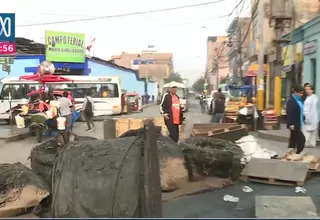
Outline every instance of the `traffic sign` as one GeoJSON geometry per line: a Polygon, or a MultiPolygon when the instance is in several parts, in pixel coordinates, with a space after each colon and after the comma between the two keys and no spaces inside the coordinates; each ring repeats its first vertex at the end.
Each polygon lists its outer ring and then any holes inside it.
{"type": "Polygon", "coordinates": [[[10,73],[8,72],[11,72],[11,66],[7,64],[2,64],[2,71],[10,73]]]}
{"type": "Polygon", "coordinates": [[[14,57],[0,57],[0,64],[14,64],[14,57]]]}
{"type": "Polygon", "coordinates": [[[155,64],[156,62],[156,60],[133,60],[132,63],[132,65],[149,64],[155,64]]]}

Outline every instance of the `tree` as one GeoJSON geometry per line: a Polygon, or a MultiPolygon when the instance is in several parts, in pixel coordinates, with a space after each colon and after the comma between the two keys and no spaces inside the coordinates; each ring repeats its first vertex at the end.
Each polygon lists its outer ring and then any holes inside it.
{"type": "Polygon", "coordinates": [[[164,79],[165,83],[170,83],[168,82],[174,81],[182,83],[183,81],[183,80],[180,74],[178,73],[172,73],[167,77],[169,78],[164,79]]]}
{"type": "Polygon", "coordinates": [[[194,91],[201,92],[204,90],[205,79],[202,77],[201,77],[197,80],[196,80],[192,86],[192,88],[194,91]]]}
{"type": "Polygon", "coordinates": [[[226,84],[228,81],[228,77],[226,77],[220,80],[220,84],[226,84]]]}

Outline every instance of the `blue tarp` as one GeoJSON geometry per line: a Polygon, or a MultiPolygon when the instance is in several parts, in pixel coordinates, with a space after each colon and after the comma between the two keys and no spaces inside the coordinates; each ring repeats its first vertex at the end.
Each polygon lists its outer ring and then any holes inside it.
{"type": "Polygon", "coordinates": [[[230,85],[231,84],[227,85],[227,88],[231,90],[233,89],[242,90],[251,90],[255,87],[252,85],[248,85],[240,86],[230,85]]]}

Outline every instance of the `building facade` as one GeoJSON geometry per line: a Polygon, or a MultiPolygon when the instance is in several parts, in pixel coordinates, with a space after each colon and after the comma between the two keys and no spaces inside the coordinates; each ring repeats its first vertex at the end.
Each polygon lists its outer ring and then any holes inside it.
{"type": "Polygon", "coordinates": [[[206,72],[205,77],[206,81],[209,86],[208,88],[210,92],[212,90],[217,90],[219,84],[219,80],[228,76],[229,72],[229,65],[228,58],[227,54],[229,50],[229,48],[227,45],[227,37],[225,36],[211,36],[207,38],[207,57],[206,72]]]}
{"type": "MultiPolygon", "coordinates": [[[[253,70],[257,71],[259,67],[257,60],[260,46],[259,37],[261,33],[261,30],[263,30],[263,44],[262,42],[265,57],[264,58],[264,70],[265,74],[264,85],[264,106],[274,106],[274,97],[278,94],[274,94],[275,88],[275,74],[274,70],[273,65],[275,58],[275,49],[273,41],[275,37],[274,27],[270,27],[270,0],[251,0],[251,28],[250,41],[248,50],[249,64],[249,71],[253,72],[253,70]],[[259,22],[258,18],[260,13],[263,13],[263,27],[259,27],[259,22]],[[258,6],[263,3],[263,7],[258,6]],[[260,12],[261,7],[264,9],[260,12]]],[[[293,0],[294,8],[294,16],[293,23],[295,28],[297,28],[306,22],[312,19],[319,14],[319,0],[293,0]]],[[[302,67],[297,64],[294,68],[284,68],[283,71],[287,73],[282,76],[288,76],[295,75],[299,71],[301,72],[302,67]],[[295,72],[293,71],[298,70],[295,72]]],[[[285,28],[283,31],[283,34],[291,32],[289,28],[285,28]]],[[[288,88],[291,86],[287,86],[287,91],[292,91],[288,88]]]]}
{"type": "Polygon", "coordinates": [[[228,36],[228,42],[227,46],[231,49],[228,51],[229,67],[231,69],[234,76],[238,76],[241,79],[247,76],[247,71],[244,70],[246,69],[244,66],[248,58],[248,50],[250,39],[250,37],[248,33],[248,29],[250,28],[250,18],[244,17],[241,18],[237,17],[232,21],[227,30],[228,36]]]}
{"type": "Polygon", "coordinates": [[[140,54],[131,54],[124,52],[120,55],[113,55],[110,60],[117,65],[136,70],[138,70],[140,78],[150,77],[157,81],[159,79],[167,78],[174,71],[173,58],[173,54],[171,53],[144,52],[140,54]],[[145,61],[143,60],[155,61],[147,64],[139,63],[139,61],[145,61]]]}

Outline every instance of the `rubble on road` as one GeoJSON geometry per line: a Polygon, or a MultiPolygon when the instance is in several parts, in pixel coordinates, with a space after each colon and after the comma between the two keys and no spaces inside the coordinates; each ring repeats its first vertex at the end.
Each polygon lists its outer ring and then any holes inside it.
{"type": "Polygon", "coordinates": [[[239,146],[229,141],[207,137],[190,137],[179,143],[184,153],[186,162],[186,166],[188,170],[191,180],[197,180],[202,177],[211,176],[219,177],[224,178],[230,178],[235,181],[239,176],[242,169],[241,160],[243,156],[243,152],[239,146]]]}
{"type": "Polygon", "coordinates": [[[53,197],[52,204],[52,218],[70,218],[74,217],[91,218],[114,217],[130,217],[128,218],[140,217],[139,206],[141,198],[140,187],[140,166],[141,148],[143,144],[142,138],[138,137],[126,137],[126,138],[107,140],[95,140],[76,142],[72,142],[58,155],[53,172],[52,181],[52,193],[53,197]]]}
{"type": "Polygon", "coordinates": [[[252,158],[269,159],[273,158],[277,156],[277,153],[261,147],[258,143],[254,136],[251,135],[245,136],[235,142],[240,146],[244,153],[244,157],[241,160],[243,165],[249,162],[252,158]]]}
{"type": "Polygon", "coordinates": [[[0,218],[11,218],[26,214],[28,214],[36,207],[46,198],[50,195],[50,190],[46,183],[40,178],[30,169],[19,163],[13,164],[0,164],[0,199],[1,203],[0,208],[0,218]]]}
{"type": "Polygon", "coordinates": [[[288,152],[283,156],[278,159],[280,159],[286,161],[297,161],[307,163],[308,165],[309,170],[314,171],[315,171],[319,170],[320,173],[320,158],[319,156],[312,155],[307,153],[296,154],[293,152],[288,152]]]}
{"type": "MultiPolygon", "coordinates": [[[[47,185],[51,187],[52,181],[52,177],[51,177],[53,166],[54,168],[55,161],[60,152],[63,148],[60,147],[57,140],[55,138],[51,138],[51,139],[45,141],[41,143],[36,145],[31,151],[29,159],[30,159],[31,167],[33,172],[34,172],[42,178],[47,184],[47,185]]],[[[73,141],[98,140],[96,138],[88,136],[81,136],[73,134],[72,137],[73,141]]]]}
{"type": "MultiPolygon", "coordinates": [[[[189,181],[188,171],[185,167],[185,162],[184,155],[178,144],[176,143],[168,137],[162,136],[161,131],[161,127],[156,127],[157,139],[157,144],[158,152],[160,167],[160,174],[162,191],[166,192],[170,192],[181,188],[186,185],[189,181]]],[[[138,136],[143,137],[143,129],[139,128],[141,129],[130,130],[118,137],[121,138],[138,136]]]]}

